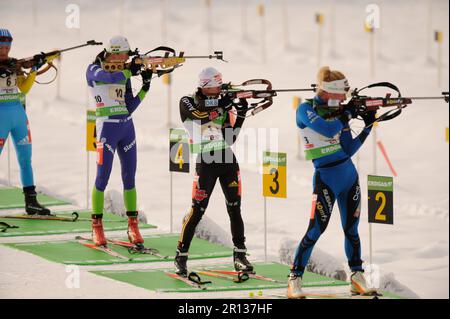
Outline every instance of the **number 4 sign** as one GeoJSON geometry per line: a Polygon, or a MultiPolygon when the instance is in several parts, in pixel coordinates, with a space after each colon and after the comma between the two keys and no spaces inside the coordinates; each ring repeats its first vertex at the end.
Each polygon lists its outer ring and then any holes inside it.
{"type": "Polygon", "coordinates": [[[287,161],[287,157],[286,153],[280,153],[264,152],[263,159],[263,197],[270,197],[287,198],[287,181],[286,175],[287,161]]]}
{"type": "Polygon", "coordinates": [[[169,167],[171,172],[189,173],[190,169],[189,160],[189,138],[187,132],[183,129],[170,129],[170,165],[169,167]]]}
{"type": "Polygon", "coordinates": [[[388,224],[393,225],[394,221],[393,206],[393,177],[376,176],[370,175],[368,177],[368,197],[369,223],[373,223],[388,224]]]}

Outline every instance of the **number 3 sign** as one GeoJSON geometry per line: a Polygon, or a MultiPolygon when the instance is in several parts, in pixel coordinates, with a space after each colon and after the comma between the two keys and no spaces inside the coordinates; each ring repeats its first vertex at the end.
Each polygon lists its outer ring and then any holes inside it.
{"type": "Polygon", "coordinates": [[[393,206],[393,177],[376,176],[370,175],[368,177],[368,197],[369,223],[373,223],[388,224],[393,225],[394,221],[393,206]]]}
{"type": "Polygon", "coordinates": [[[263,197],[270,197],[287,198],[287,157],[286,153],[278,153],[264,152],[263,157],[263,197]]]}

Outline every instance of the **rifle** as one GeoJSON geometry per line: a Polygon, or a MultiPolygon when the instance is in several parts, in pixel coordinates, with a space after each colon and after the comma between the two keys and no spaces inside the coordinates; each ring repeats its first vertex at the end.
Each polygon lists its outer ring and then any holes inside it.
{"type": "Polygon", "coordinates": [[[351,94],[351,98],[347,104],[343,105],[336,111],[328,114],[325,118],[329,118],[338,116],[347,109],[352,110],[352,114],[356,114],[356,118],[362,118],[366,113],[379,110],[381,108],[393,108],[382,114],[377,118],[376,122],[379,122],[391,120],[397,117],[401,114],[403,109],[412,104],[414,100],[443,100],[447,103],[449,103],[449,92],[442,92],[442,96],[424,97],[403,97],[398,87],[392,83],[386,82],[381,82],[369,85],[360,89],[355,88],[351,94]],[[391,93],[387,93],[385,97],[373,97],[361,95],[361,91],[377,87],[386,87],[396,92],[397,96],[393,98],[391,93]]]}
{"type": "Polygon", "coordinates": [[[37,75],[43,74],[50,70],[51,68],[55,69],[56,73],[55,77],[52,81],[44,83],[37,82],[35,83],[42,84],[48,84],[54,81],[56,77],[57,73],[57,69],[53,63],[54,60],[60,57],[62,53],[73,50],[88,46],[95,45],[102,45],[102,43],[94,40],[90,40],[84,44],[60,50],[56,50],[45,53],[37,54],[32,57],[25,58],[16,60],[17,59],[13,59],[6,62],[0,63],[1,74],[0,75],[1,77],[5,77],[10,75],[14,73],[21,75],[25,74],[25,69],[30,69],[37,65],[38,61],[43,58],[47,65],[41,69],[37,71],[37,75]]]}
{"type": "Polygon", "coordinates": [[[263,79],[253,79],[244,82],[239,85],[234,85],[230,83],[222,85],[222,90],[221,94],[229,97],[233,99],[261,99],[258,101],[250,104],[250,106],[247,111],[251,111],[251,115],[253,116],[266,109],[273,104],[273,97],[278,96],[278,93],[295,92],[304,92],[311,91],[316,92],[317,84],[312,84],[310,89],[273,89],[272,84],[269,80],[263,79]],[[254,85],[265,85],[265,89],[246,89],[246,87],[254,85]]]}
{"type": "MultiPolygon", "coordinates": [[[[178,55],[175,50],[169,47],[161,46],[142,54],[137,49],[130,54],[133,58],[134,62],[141,65],[143,70],[147,69],[152,70],[158,77],[172,72],[177,68],[182,66],[182,64],[186,62],[186,59],[217,59],[227,63],[227,61],[223,59],[223,51],[215,51],[213,55],[199,56],[186,56],[184,52],[180,51],[178,55]],[[160,52],[160,55],[150,55],[156,52],[160,52]]],[[[130,67],[131,62],[126,63],[120,62],[103,62],[102,66],[105,71],[120,71],[130,67]]]]}

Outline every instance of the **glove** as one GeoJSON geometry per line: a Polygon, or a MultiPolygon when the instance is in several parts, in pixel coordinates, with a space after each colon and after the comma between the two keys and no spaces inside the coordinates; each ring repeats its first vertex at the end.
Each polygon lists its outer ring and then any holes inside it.
{"type": "Polygon", "coordinates": [[[344,109],[344,111],[349,111],[347,112],[351,115],[351,119],[359,117],[358,116],[357,110],[353,107],[349,106],[346,106],[344,109]]]}
{"type": "Polygon", "coordinates": [[[232,109],[233,103],[233,99],[227,95],[222,95],[219,104],[219,106],[225,109],[225,111],[228,111],[232,109]]]}
{"type": "Polygon", "coordinates": [[[11,70],[7,69],[1,69],[0,67],[0,78],[6,78],[12,75],[14,73],[11,70]]]}
{"type": "Polygon", "coordinates": [[[130,64],[129,70],[130,70],[132,75],[135,76],[140,74],[141,72],[141,65],[136,63],[136,58],[137,57],[133,58],[130,64]]]}
{"type": "Polygon", "coordinates": [[[39,70],[45,63],[46,65],[46,57],[44,53],[42,53],[33,56],[34,63],[33,68],[32,66],[33,71],[39,70]]]}
{"type": "Polygon", "coordinates": [[[238,109],[237,107],[237,112],[241,114],[245,114],[247,112],[249,105],[247,99],[240,98],[239,101],[238,105],[237,103],[238,109]]]}
{"type": "Polygon", "coordinates": [[[347,109],[345,109],[343,113],[340,115],[338,119],[342,122],[344,126],[348,125],[348,123],[353,117],[351,111],[347,109]]]}
{"type": "Polygon", "coordinates": [[[146,92],[149,90],[152,78],[153,72],[151,69],[147,69],[143,71],[142,70],[141,75],[143,83],[142,90],[146,92]]]}
{"type": "Polygon", "coordinates": [[[363,116],[362,116],[366,127],[370,126],[371,125],[376,121],[376,117],[377,111],[370,111],[368,112],[363,114],[363,116]]]}

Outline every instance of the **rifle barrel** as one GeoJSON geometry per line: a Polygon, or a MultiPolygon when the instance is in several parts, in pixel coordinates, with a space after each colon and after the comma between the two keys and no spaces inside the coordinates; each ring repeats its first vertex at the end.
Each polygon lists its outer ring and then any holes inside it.
{"type": "Polygon", "coordinates": [[[61,53],[64,52],[80,48],[92,45],[99,45],[103,44],[101,42],[97,42],[93,40],[89,41],[87,41],[87,43],[80,45],[64,49],[60,50],[56,50],[61,53]]]}
{"type": "Polygon", "coordinates": [[[315,90],[314,88],[311,88],[307,89],[276,89],[270,91],[281,92],[314,92],[315,90]]]}
{"type": "Polygon", "coordinates": [[[209,55],[205,56],[184,56],[184,58],[195,59],[206,59],[221,58],[220,56],[216,55],[209,55]]]}
{"type": "Polygon", "coordinates": [[[404,99],[419,100],[436,100],[445,99],[448,97],[444,96],[436,97],[438,96],[434,97],[407,97],[404,99]]]}

